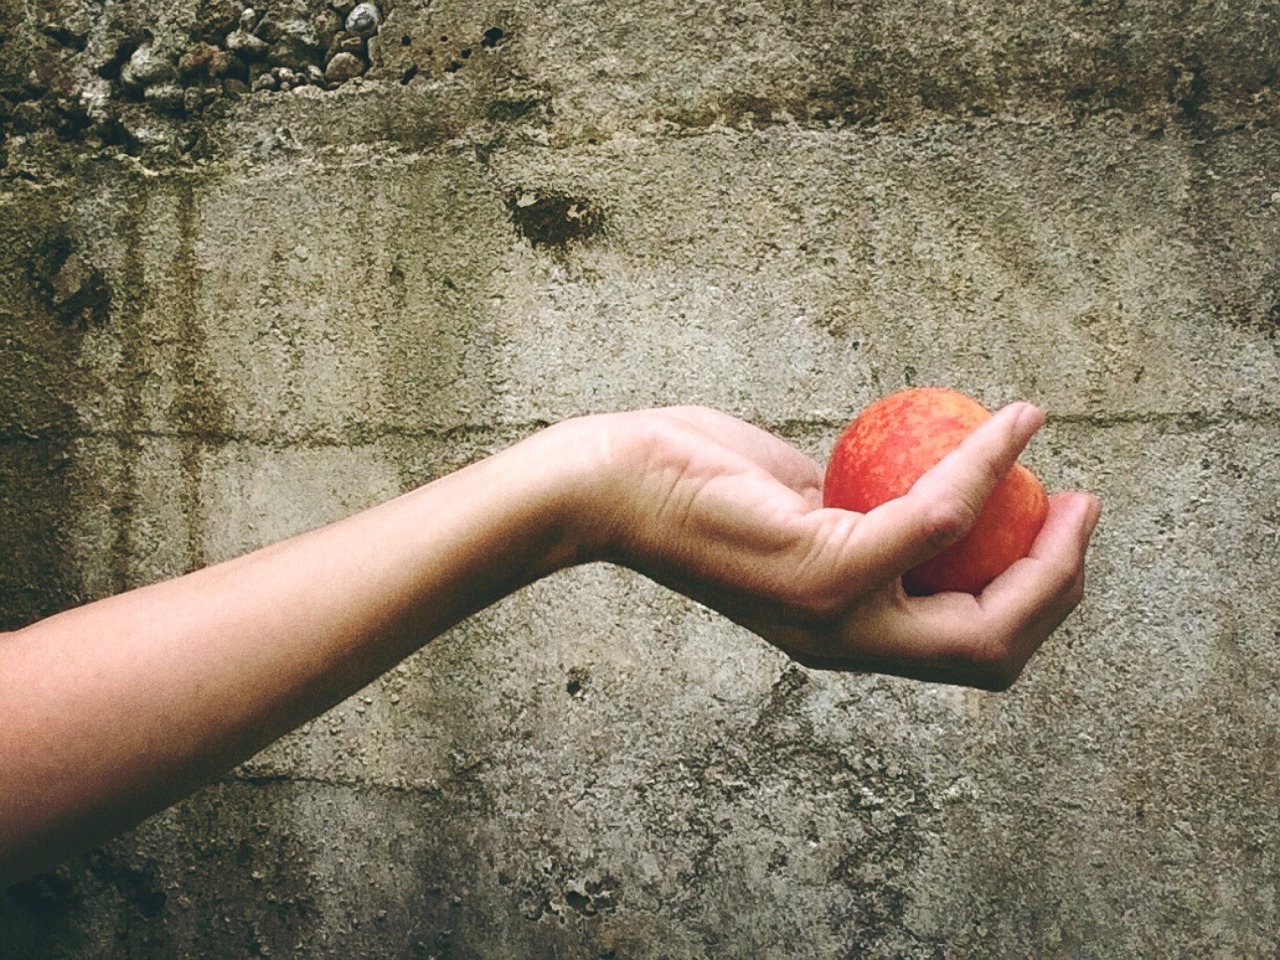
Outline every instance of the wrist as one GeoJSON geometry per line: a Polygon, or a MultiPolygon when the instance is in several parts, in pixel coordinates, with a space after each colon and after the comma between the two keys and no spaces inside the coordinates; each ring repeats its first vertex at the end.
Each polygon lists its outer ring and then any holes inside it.
{"type": "Polygon", "coordinates": [[[529,438],[525,443],[537,449],[536,459],[550,471],[555,494],[549,518],[557,534],[551,538],[557,545],[549,565],[554,569],[616,558],[625,533],[626,482],[635,470],[626,465],[634,461],[642,444],[629,414],[601,414],[564,420],[529,438]]]}

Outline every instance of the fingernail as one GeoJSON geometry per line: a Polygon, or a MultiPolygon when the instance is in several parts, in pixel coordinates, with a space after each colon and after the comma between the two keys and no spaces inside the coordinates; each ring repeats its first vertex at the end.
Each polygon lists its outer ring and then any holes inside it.
{"type": "Polygon", "coordinates": [[[1016,420],[1017,428],[1033,432],[1041,427],[1045,420],[1045,415],[1042,409],[1036,405],[1028,402],[1022,402],[1016,420]]]}

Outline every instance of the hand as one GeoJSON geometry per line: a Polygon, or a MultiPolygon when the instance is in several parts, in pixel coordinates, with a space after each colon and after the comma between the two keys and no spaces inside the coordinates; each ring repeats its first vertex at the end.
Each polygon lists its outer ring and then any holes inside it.
{"type": "Polygon", "coordinates": [[[822,467],[778,438],[735,418],[704,408],[678,408],[591,418],[605,435],[606,480],[597,486],[583,536],[588,557],[621,562],[723,613],[807,665],[820,668],[871,671],[1000,691],[1010,686],[1035,652],[1083,597],[1085,550],[1101,509],[1097,499],[1078,491],[1051,497],[1049,515],[1029,557],[1016,563],[977,597],[957,592],[908,598],[901,585],[901,574],[965,536],[990,492],[1043,421],[1043,413],[1027,403],[1003,408],[918,482],[907,495],[865,514],[821,507],[822,467]]]}

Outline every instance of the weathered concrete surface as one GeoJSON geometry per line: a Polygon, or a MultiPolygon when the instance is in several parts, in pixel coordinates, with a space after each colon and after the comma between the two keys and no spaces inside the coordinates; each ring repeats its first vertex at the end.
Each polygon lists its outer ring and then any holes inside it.
{"type": "Polygon", "coordinates": [[[1073,128],[943,122],[909,134],[721,131],[694,138],[617,139],[600,146],[504,149],[481,161],[465,146],[413,157],[293,159],[150,178],[115,160],[91,168],[84,191],[17,186],[5,207],[17,223],[53,204],[67,221],[16,247],[10,311],[33,346],[12,356],[13,377],[77,351],[71,374],[85,386],[62,397],[18,391],[10,429],[22,432],[56,420],[99,431],[135,427],[257,439],[350,439],[384,431],[551,419],[601,404],[657,404],[673,393],[771,421],[844,415],[851,402],[909,382],[971,382],[992,401],[1032,393],[1058,414],[1096,417],[1234,409],[1252,416],[1275,410],[1273,342],[1280,270],[1267,254],[1280,240],[1278,139],[1271,128],[1230,131],[1207,144],[1180,130],[1153,141],[1116,119],[1099,117],[1073,128]],[[36,348],[51,336],[40,289],[21,283],[24,251],[69,247],[99,277],[107,304],[139,318],[131,326],[87,320],[46,358],[36,348]],[[562,247],[532,244],[511,221],[521,202],[573,196],[601,211],[603,235],[562,247]],[[635,375],[642,360],[662,365],[662,378],[635,375]]]}
{"type": "MultiPolygon", "coordinates": [[[[951,383],[994,403],[1029,395],[1054,416],[1028,458],[1051,486],[1095,489],[1106,501],[1085,605],[1008,694],[993,696],[881,678],[811,674],[710,613],[623,571],[595,567],[553,577],[461,626],[360,694],[129,836],[0,895],[0,956],[635,956],[1273,956],[1280,919],[1280,460],[1280,159],[1274,86],[1280,43],[1276,4],[1106,4],[1071,5],[404,4],[386,11],[362,79],[245,93],[184,72],[181,111],[117,75],[145,38],[175,69],[195,41],[226,47],[237,4],[0,6],[0,629],[253,548],[377,502],[572,414],[671,402],[706,402],[772,427],[821,458],[846,416],[870,398],[909,383],[951,383]]],[[[258,8],[258,20],[286,24],[321,12],[299,3],[258,8]]],[[[241,64],[253,82],[275,61],[241,64]]]]}

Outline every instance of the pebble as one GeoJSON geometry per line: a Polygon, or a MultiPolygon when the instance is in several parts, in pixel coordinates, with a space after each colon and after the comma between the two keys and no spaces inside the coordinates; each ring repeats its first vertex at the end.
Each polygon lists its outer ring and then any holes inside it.
{"type": "Polygon", "coordinates": [[[245,5],[243,0],[201,0],[200,7],[199,25],[193,35],[195,39],[218,44],[230,32],[235,29],[245,5]]]}
{"type": "Polygon", "coordinates": [[[208,67],[208,71],[211,77],[219,78],[241,72],[242,65],[236,55],[228,51],[219,49],[217,53],[212,57],[208,67]]]}
{"type": "Polygon", "coordinates": [[[207,72],[208,63],[212,56],[219,48],[211,44],[200,42],[189,48],[178,58],[178,72],[184,79],[195,74],[207,72]]]}
{"type": "Polygon", "coordinates": [[[57,274],[50,280],[54,294],[53,301],[55,305],[59,306],[73,299],[92,279],[90,271],[77,254],[73,251],[63,263],[57,274]]]}
{"type": "Polygon", "coordinates": [[[264,15],[253,32],[257,36],[265,41],[269,44],[275,43],[281,37],[281,29],[278,23],[268,15],[264,15]]]}
{"type": "Polygon", "coordinates": [[[99,77],[95,77],[83,85],[80,91],[80,102],[86,116],[96,123],[106,123],[112,115],[110,81],[99,77]]]}
{"type": "Polygon", "coordinates": [[[372,3],[364,2],[354,7],[348,15],[345,24],[347,30],[352,33],[367,37],[377,32],[381,21],[381,16],[377,6],[372,3]]]}
{"type": "Polygon", "coordinates": [[[144,113],[136,113],[131,116],[121,116],[121,124],[132,141],[142,148],[160,150],[175,149],[176,142],[168,125],[155,123],[146,119],[144,113]]]}
{"type": "Polygon", "coordinates": [[[365,68],[364,62],[352,53],[339,52],[329,62],[325,71],[325,79],[333,83],[342,83],[362,74],[365,68]]]}
{"type": "Polygon", "coordinates": [[[146,87],[171,80],[176,77],[176,68],[170,60],[156,52],[149,42],[137,48],[123,67],[120,76],[121,81],[125,86],[136,87],[146,87]]]}
{"type": "Polygon", "coordinates": [[[33,133],[43,125],[45,118],[44,109],[38,101],[23,101],[12,108],[10,119],[14,132],[20,134],[33,133]]]}
{"type": "Polygon", "coordinates": [[[239,68],[238,60],[235,54],[214,45],[201,42],[192,47],[178,60],[178,73],[186,80],[203,75],[213,78],[219,78],[237,72],[239,68]]]}
{"type": "Polygon", "coordinates": [[[258,59],[266,55],[269,48],[268,43],[247,30],[242,27],[229,34],[226,39],[226,49],[238,55],[247,60],[258,59]]]}

